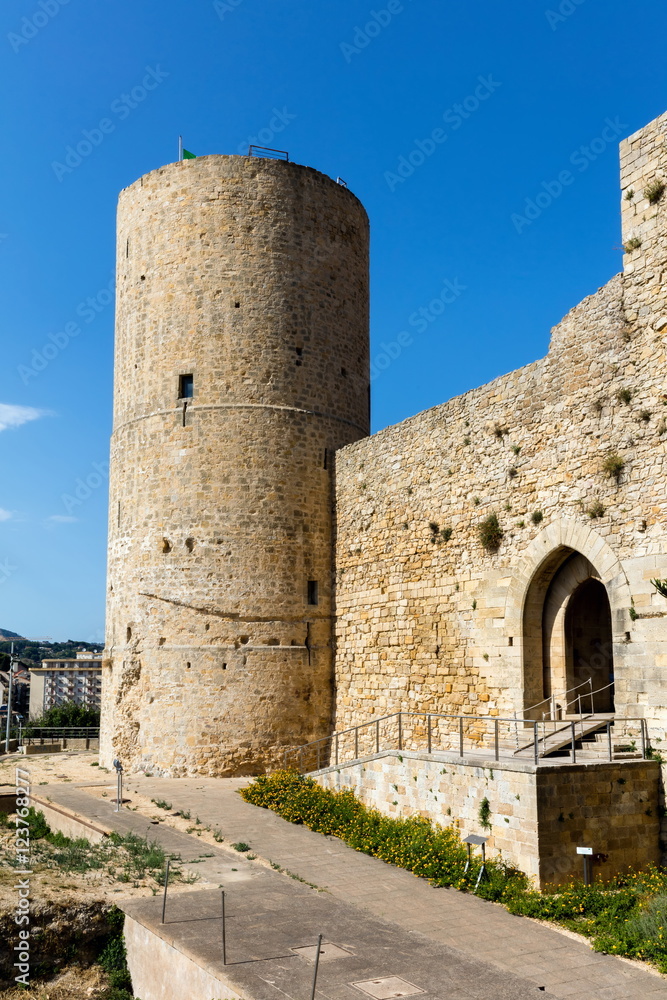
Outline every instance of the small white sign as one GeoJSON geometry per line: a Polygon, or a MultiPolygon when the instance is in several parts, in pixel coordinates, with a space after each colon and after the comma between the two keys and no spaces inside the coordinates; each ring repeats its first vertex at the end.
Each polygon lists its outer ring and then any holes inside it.
{"type": "Polygon", "coordinates": [[[577,854],[581,855],[592,856],[593,854],[593,849],[586,847],[576,847],[577,854]]]}

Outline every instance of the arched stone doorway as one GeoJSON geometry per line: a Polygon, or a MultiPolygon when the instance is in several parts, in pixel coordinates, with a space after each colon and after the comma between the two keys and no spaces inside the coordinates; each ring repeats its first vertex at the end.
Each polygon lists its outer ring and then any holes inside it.
{"type": "Polygon", "coordinates": [[[547,700],[553,696],[561,715],[578,710],[577,694],[581,694],[581,710],[586,711],[608,712],[613,710],[613,654],[611,610],[607,591],[594,565],[583,554],[561,545],[546,558],[533,577],[526,596],[523,618],[524,662],[524,708],[532,718],[540,718],[552,708],[547,700]],[[586,691],[599,691],[592,705],[586,691]]]}
{"type": "MultiPolygon", "coordinates": [[[[569,689],[576,687],[582,692],[586,689],[581,685],[589,682],[593,692],[597,692],[594,697],[594,709],[598,712],[613,712],[613,689],[609,686],[613,681],[613,660],[611,610],[605,587],[598,579],[589,578],[572,593],[565,612],[566,678],[569,689]]],[[[590,708],[590,699],[584,697],[582,708],[590,708]]]]}

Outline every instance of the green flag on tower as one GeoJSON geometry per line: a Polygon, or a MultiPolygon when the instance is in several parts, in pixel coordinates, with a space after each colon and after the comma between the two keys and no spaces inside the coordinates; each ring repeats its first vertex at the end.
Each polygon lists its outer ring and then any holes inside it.
{"type": "Polygon", "coordinates": [[[183,149],[183,159],[192,159],[196,158],[196,154],[193,153],[185,149],[183,149]]]}

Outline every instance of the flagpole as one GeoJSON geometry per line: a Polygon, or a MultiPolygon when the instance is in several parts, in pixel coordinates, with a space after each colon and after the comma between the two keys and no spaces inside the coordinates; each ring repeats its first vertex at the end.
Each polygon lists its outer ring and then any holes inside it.
{"type": "Polygon", "coordinates": [[[181,161],[183,160],[183,141],[182,136],[179,136],[178,160],[181,161]]]}

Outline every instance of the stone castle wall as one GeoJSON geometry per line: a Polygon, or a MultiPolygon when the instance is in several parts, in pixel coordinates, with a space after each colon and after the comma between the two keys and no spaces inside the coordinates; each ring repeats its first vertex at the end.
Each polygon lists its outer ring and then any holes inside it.
{"type": "Polygon", "coordinates": [[[147,768],[157,773],[238,773],[261,770],[278,760],[284,746],[312,739],[330,730],[332,703],[332,483],[333,450],[368,433],[368,221],[362,206],[348,190],[313,170],[290,163],[239,157],[210,156],[173,164],[146,175],[122,193],[119,205],[114,429],[111,452],[107,633],[103,683],[102,758],[107,765],[116,754],[127,769],[147,768]],[[184,401],[179,379],[194,376],[194,396],[184,401]]]}
{"type": "Polygon", "coordinates": [[[552,657],[559,696],[565,688],[555,634],[566,612],[566,600],[549,588],[560,566],[572,555],[572,583],[587,565],[588,575],[604,584],[611,608],[611,640],[617,712],[647,718],[653,738],[664,738],[667,721],[667,689],[662,681],[667,662],[667,601],[655,591],[650,578],[667,576],[667,302],[667,192],[653,204],[643,191],[656,179],[667,181],[667,114],[621,144],[624,272],[572,310],[554,330],[547,357],[341,450],[336,457],[336,724],[339,730],[400,709],[502,716],[525,710],[545,697],[545,658],[552,657]],[[496,552],[480,545],[479,523],[496,513],[503,535],[496,552]],[[546,649],[544,607],[548,596],[552,603],[553,644],[546,649]],[[604,468],[609,456],[623,461],[615,476],[604,468]]]}

